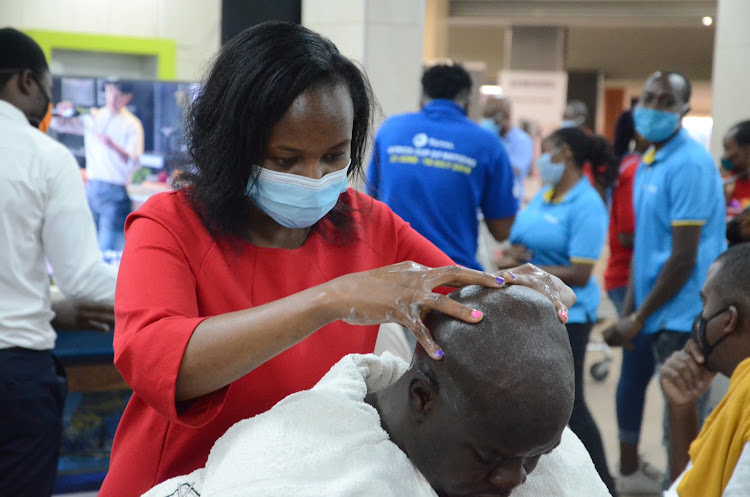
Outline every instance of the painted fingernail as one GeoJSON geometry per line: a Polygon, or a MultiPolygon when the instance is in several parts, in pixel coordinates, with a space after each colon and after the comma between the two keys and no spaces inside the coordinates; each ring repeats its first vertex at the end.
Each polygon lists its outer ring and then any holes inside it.
{"type": "Polygon", "coordinates": [[[472,317],[475,318],[480,318],[484,315],[483,314],[481,311],[477,310],[473,310],[471,314],[472,317]]]}
{"type": "Polygon", "coordinates": [[[444,354],[443,350],[442,349],[438,349],[435,353],[436,357],[438,358],[442,358],[444,354]]]}
{"type": "Polygon", "coordinates": [[[505,281],[505,279],[499,276],[498,276],[495,278],[498,285],[504,285],[505,281]]]}
{"type": "Polygon", "coordinates": [[[568,318],[568,311],[563,309],[559,311],[560,316],[567,320],[568,318]]]}
{"type": "Polygon", "coordinates": [[[516,275],[512,272],[508,272],[508,273],[513,280],[517,279],[516,275]]]}

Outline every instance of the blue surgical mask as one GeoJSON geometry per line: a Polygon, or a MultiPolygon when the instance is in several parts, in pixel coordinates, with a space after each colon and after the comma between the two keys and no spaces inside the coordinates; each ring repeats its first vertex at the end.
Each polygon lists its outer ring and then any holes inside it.
{"type": "Polygon", "coordinates": [[[722,158],[721,161],[721,167],[728,171],[732,171],[735,169],[734,165],[730,160],[726,158],[722,158]]]}
{"type": "Polygon", "coordinates": [[[253,165],[254,170],[258,172],[258,178],[254,189],[249,182],[245,192],[261,210],[281,225],[290,228],[304,228],[312,226],[330,212],[336,204],[340,194],[347,190],[347,173],[351,160],[346,167],[338,171],[327,174],[318,180],[294,174],[278,172],[253,165]]]}
{"type": "Polygon", "coordinates": [[[634,125],[637,132],[647,140],[653,143],[660,143],[665,141],[670,138],[679,127],[681,117],[679,113],[641,107],[637,106],[633,112],[634,125]]]}
{"type": "Polygon", "coordinates": [[[567,128],[576,127],[580,124],[575,120],[563,120],[561,124],[561,128],[567,128]]]}
{"type": "Polygon", "coordinates": [[[480,122],[480,126],[494,133],[495,134],[499,134],[500,132],[500,128],[497,124],[494,119],[490,118],[485,118],[480,122]]]}
{"type": "Polygon", "coordinates": [[[556,186],[560,181],[565,169],[565,162],[557,163],[553,163],[551,160],[551,155],[548,153],[543,153],[537,160],[536,165],[541,177],[542,183],[556,186]]]}

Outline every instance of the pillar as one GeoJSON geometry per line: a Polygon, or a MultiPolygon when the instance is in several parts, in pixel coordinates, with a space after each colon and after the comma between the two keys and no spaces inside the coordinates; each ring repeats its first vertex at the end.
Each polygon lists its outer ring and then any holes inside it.
{"type": "Polygon", "coordinates": [[[360,63],[368,75],[376,97],[385,116],[402,112],[418,110],[421,88],[420,81],[422,69],[423,34],[425,14],[425,0],[380,0],[376,1],[356,0],[302,0],[302,23],[307,27],[331,39],[343,54],[360,63]]]}
{"type": "Polygon", "coordinates": [[[722,140],[724,135],[733,124],[750,118],[750,104],[747,97],[747,90],[750,86],[750,72],[747,68],[747,63],[750,59],[750,30],[747,26],[747,21],[750,17],[750,3],[746,0],[719,0],[717,14],[712,76],[713,114],[713,127],[711,141],[711,153],[717,160],[723,153],[722,140]]]}

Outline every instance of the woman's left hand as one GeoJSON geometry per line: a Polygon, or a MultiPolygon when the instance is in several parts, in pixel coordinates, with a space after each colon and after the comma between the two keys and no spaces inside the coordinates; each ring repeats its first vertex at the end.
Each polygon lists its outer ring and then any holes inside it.
{"type": "Polygon", "coordinates": [[[573,290],[562,282],[560,279],[530,263],[519,266],[498,273],[505,279],[506,284],[513,284],[525,286],[535,290],[546,296],[553,303],[557,310],[558,316],[561,322],[567,323],[568,319],[568,310],[576,301],[576,296],[573,290]]]}

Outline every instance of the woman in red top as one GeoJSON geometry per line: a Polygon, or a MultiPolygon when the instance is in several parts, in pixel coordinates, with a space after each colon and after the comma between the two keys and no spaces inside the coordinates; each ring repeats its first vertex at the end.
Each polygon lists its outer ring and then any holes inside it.
{"type": "MultiPolygon", "coordinates": [[[[189,139],[195,170],[182,176],[182,190],[157,195],[129,217],[116,294],[115,364],[134,392],[121,421],[113,445],[110,469],[99,496],[137,496],[160,482],[203,466],[214,441],[236,422],[265,411],[289,394],[312,387],[344,354],[373,352],[379,322],[398,322],[413,332],[433,359],[443,356],[420,319],[430,308],[473,323],[482,319],[482,314],[432,291],[436,287],[475,284],[499,288],[504,278],[450,265],[452,261],[383,205],[346,188],[346,178],[360,173],[371,125],[373,99],[365,76],[329,41],[298,25],[273,22],[250,28],[224,46],[189,116],[189,139]]],[[[560,281],[532,267],[523,267],[503,275],[544,292],[555,304],[563,321],[575,296],[560,281]]]]}

